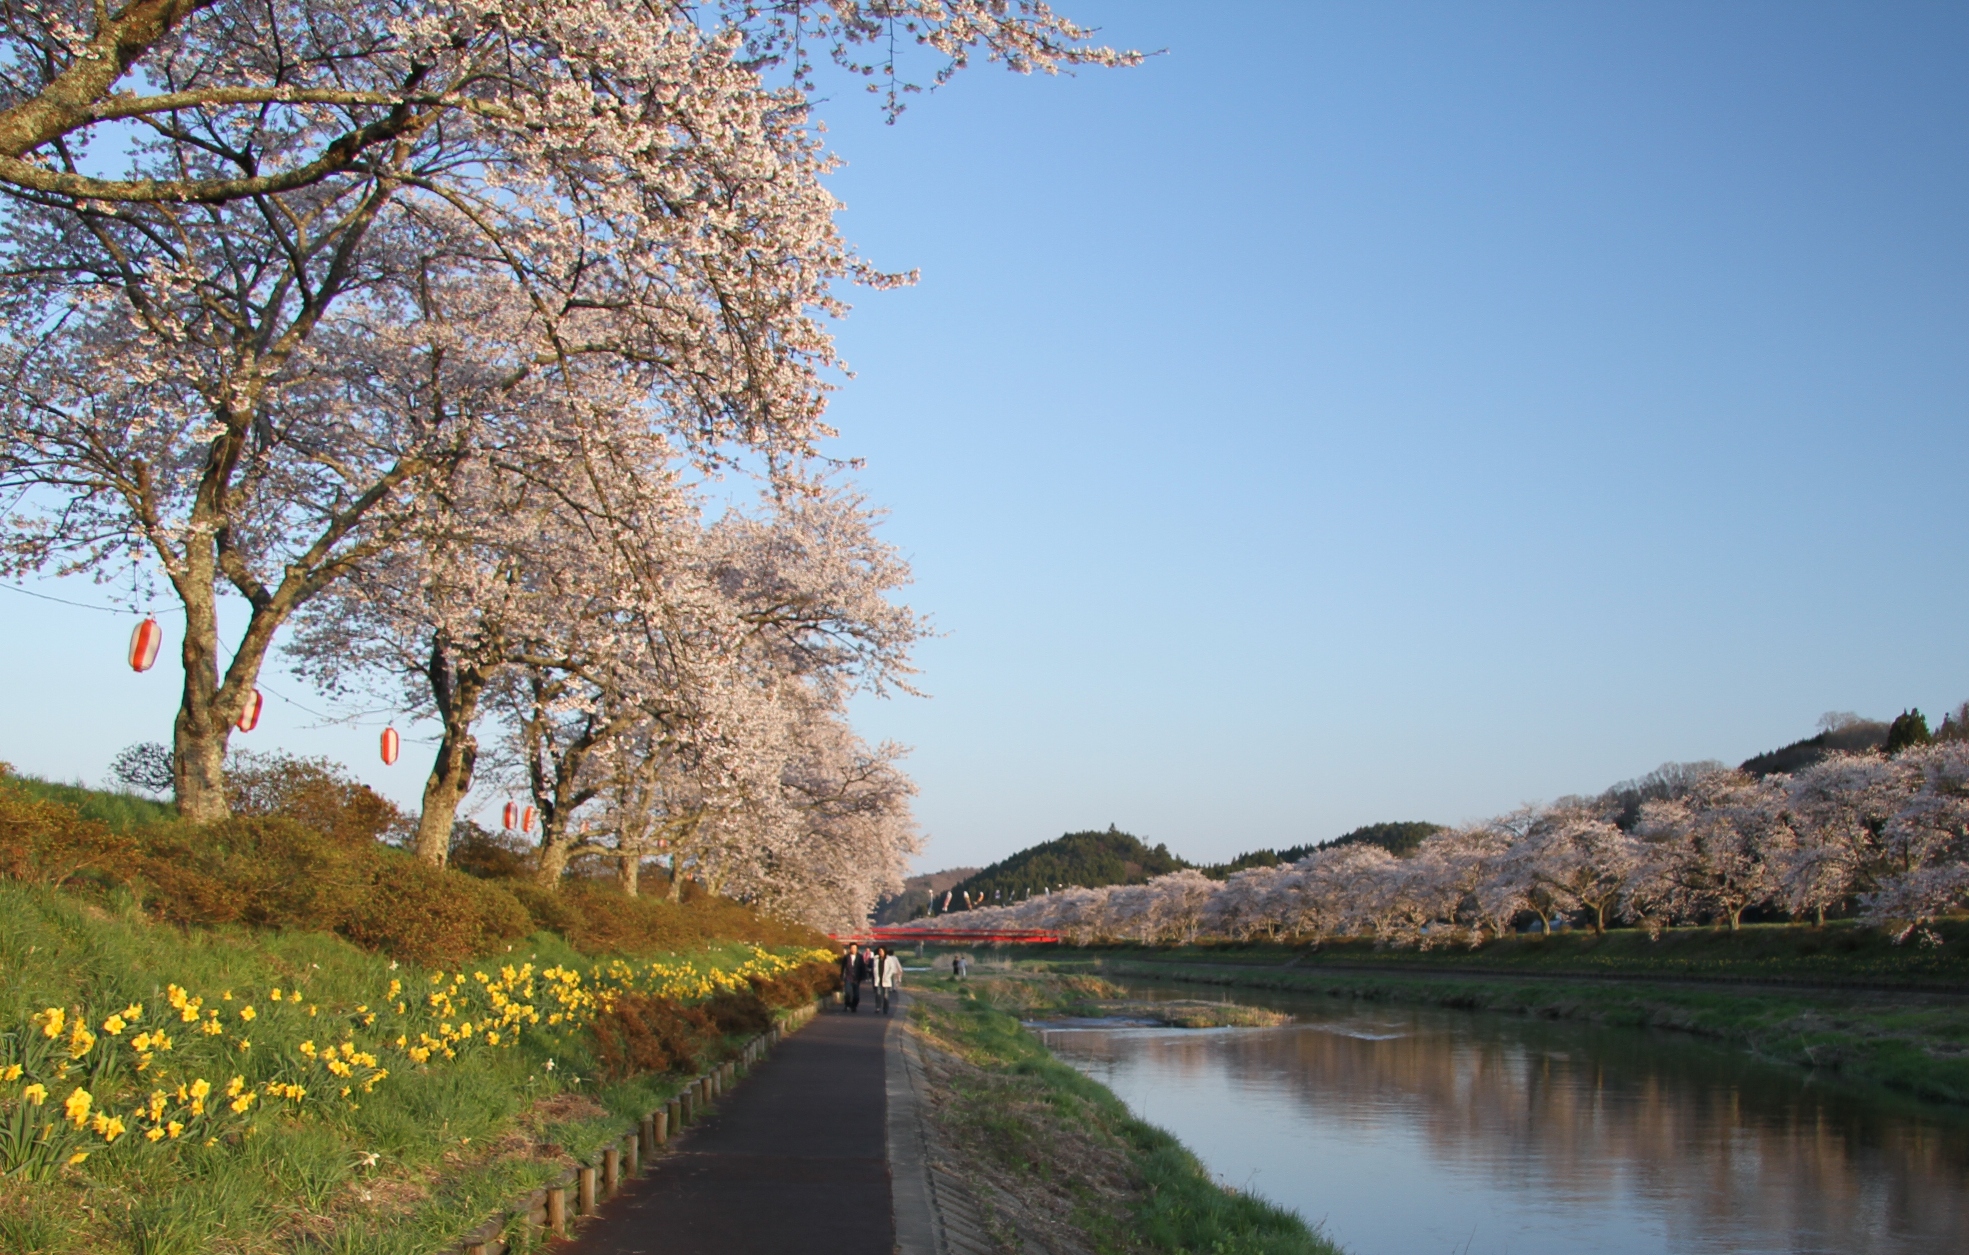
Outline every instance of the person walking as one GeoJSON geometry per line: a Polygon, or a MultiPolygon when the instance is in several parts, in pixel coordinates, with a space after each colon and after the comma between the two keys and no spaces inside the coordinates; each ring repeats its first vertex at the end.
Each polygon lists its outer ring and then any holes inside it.
{"type": "Polygon", "coordinates": [[[865,965],[860,955],[858,946],[851,943],[844,954],[841,965],[841,979],[842,1001],[844,1009],[852,1013],[858,1013],[860,983],[863,978],[865,965]]]}
{"type": "Polygon", "coordinates": [[[878,952],[876,984],[879,1004],[884,1015],[888,1015],[900,991],[902,980],[902,967],[899,957],[885,947],[878,952]]]}

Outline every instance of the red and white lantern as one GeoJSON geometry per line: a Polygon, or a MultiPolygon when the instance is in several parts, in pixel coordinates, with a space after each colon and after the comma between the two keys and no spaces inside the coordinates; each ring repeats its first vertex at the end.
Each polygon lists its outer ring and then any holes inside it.
{"type": "Polygon", "coordinates": [[[236,723],[238,730],[242,732],[252,732],[260,719],[264,704],[262,695],[256,687],[250,694],[236,723]]]}
{"type": "Polygon", "coordinates": [[[148,670],[155,663],[162,641],[162,628],[154,618],[146,617],[133,630],[129,643],[128,662],[134,671],[140,673],[148,670]]]}
{"type": "Polygon", "coordinates": [[[530,832],[534,824],[536,814],[535,807],[528,806],[523,809],[520,821],[520,830],[524,832],[530,832]]]}
{"type": "Polygon", "coordinates": [[[382,761],[386,766],[395,764],[400,753],[400,738],[397,730],[392,727],[387,727],[381,734],[380,745],[380,750],[382,761]]]}
{"type": "Polygon", "coordinates": [[[510,800],[504,807],[502,819],[504,830],[512,831],[519,827],[520,811],[519,804],[510,800]]]}

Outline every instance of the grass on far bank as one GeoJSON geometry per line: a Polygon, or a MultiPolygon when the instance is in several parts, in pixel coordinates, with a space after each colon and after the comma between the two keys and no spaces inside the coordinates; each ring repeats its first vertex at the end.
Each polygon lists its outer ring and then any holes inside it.
{"type": "Polygon", "coordinates": [[[1886,933],[1848,921],[1832,921],[1819,928],[1806,923],[1759,923],[1735,931],[1707,926],[1676,927],[1654,938],[1637,928],[1619,928],[1597,935],[1586,929],[1509,936],[1474,947],[1449,945],[1423,950],[1359,940],[1307,945],[1220,942],[1178,947],[1107,946],[1053,951],[1063,958],[1094,955],[1149,958],[1166,963],[1344,968],[1656,979],[1969,991],[1969,920],[1949,919],[1933,925],[1940,946],[1912,939],[1897,945],[1886,933]]]}
{"type": "MultiPolygon", "coordinates": [[[[945,1139],[1011,1199],[1035,1199],[1030,1215],[1069,1232],[1051,1234],[1055,1246],[1073,1246],[1102,1255],[1142,1252],[1209,1252],[1215,1255],[1338,1255],[1338,1249],[1289,1211],[1218,1185],[1191,1153],[1169,1134],[1134,1118],[1111,1092],[1058,1060],[1014,1016],[991,1005],[971,982],[930,981],[931,996],[911,999],[913,1024],[948,1063],[938,1082],[930,1116],[945,1139]]],[[[1021,1249],[1015,1233],[1002,1234],[1009,1249],[1021,1249]]]]}

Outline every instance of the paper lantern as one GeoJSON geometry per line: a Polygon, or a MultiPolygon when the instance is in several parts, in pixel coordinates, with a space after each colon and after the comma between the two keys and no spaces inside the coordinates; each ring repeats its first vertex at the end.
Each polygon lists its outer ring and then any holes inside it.
{"type": "Polygon", "coordinates": [[[140,673],[146,671],[154,664],[162,642],[162,628],[154,618],[146,617],[133,630],[129,643],[128,662],[133,670],[140,673]]]}
{"type": "Polygon", "coordinates": [[[514,831],[519,825],[520,808],[516,802],[509,801],[504,807],[502,819],[504,829],[508,831],[514,831]]]}
{"type": "Polygon", "coordinates": [[[392,727],[387,727],[381,734],[380,745],[381,759],[386,766],[395,764],[400,753],[400,738],[398,732],[392,727]]]}
{"type": "Polygon", "coordinates": [[[238,730],[242,732],[252,732],[257,725],[263,709],[263,698],[259,690],[254,689],[249,696],[236,723],[238,730]]]}
{"type": "Polygon", "coordinates": [[[535,808],[531,806],[526,806],[522,813],[519,826],[521,831],[530,832],[534,824],[536,813],[535,808]]]}

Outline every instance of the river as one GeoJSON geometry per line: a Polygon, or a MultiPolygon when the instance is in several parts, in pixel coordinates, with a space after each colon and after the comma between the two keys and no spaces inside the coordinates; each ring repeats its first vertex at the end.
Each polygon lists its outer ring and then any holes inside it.
{"type": "MultiPolygon", "coordinates": [[[[1679,1034],[1241,991],[1237,1000],[1292,1012],[1296,1021],[1276,1029],[1070,1028],[1043,1031],[1054,1054],[1109,1086],[1137,1115],[1176,1134],[1225,1183],[1294,1209],[1354,1255],[1528,1255],[1535,1252],[1590,1251],[1600,1255],[1796,1253],[1969,1255],[1969,1120],[1876,1091],[1832,1084],[1679,1034]]],[[[1198,998],[1193,989],[1159,991],[1168,996],[1198,998]]]]}

